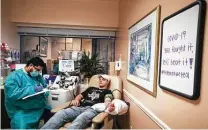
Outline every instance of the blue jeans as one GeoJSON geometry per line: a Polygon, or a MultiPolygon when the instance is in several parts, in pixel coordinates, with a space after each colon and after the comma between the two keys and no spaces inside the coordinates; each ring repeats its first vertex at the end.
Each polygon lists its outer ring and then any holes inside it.
{"type": "Polygon", "coordinates": [[[73,106],[73,107],[65,109],[59,111],[50,119],[49,120],[41,129],[56,129],[60,128],[63,124],[69,122],[69,121],[73,121],[71,125],[66,128],[69,129],[83,129],[87,127],[91,122],[94,116],[95,117],[98,113],[98,112],[94,110],[89,106],[83,107],[79,107],[73,106]]]}

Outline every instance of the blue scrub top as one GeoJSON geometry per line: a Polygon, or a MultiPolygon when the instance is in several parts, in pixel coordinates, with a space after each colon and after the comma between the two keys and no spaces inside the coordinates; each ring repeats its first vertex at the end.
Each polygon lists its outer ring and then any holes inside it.
{"type": "Polygon", "coordinates": [[[45,108],[49,108],[50,110],[50,106],[47,103],[46,98],[48,97],[44,94],[41,94],[28,98],[24,100],[22,98],[24,97],[35,93],[35,89],[34,89],[37,85],[41,85],[46,88],[46,84],[44,80],[40,75],[34,78],[29,76],[23,69],[20,69],[13,72],[6,78],[4,87],[5,91],[5,105],[8,115],[11,119],[11,125],[12,129],[32,129],[37,128],[40,119],[42,115],[45,108]]]}

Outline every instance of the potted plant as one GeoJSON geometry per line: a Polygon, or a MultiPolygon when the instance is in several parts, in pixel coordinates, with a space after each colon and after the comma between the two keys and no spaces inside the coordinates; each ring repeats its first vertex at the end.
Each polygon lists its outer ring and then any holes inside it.
{"type": "Polygon", "coordinates": [[[101,73],[104,73],[104,67],[100,64],[102,63],[102,59],[98,59],[98,55],[100,54],[93,54],[90,58],[90,54],[89,52],[87,53],[84,51],[81,58],[78,62],[79,62],[79,67],[81,75],[81,77],[85,78],[89,78],[88,79],[92,77],[93,75],[101,73]]]}

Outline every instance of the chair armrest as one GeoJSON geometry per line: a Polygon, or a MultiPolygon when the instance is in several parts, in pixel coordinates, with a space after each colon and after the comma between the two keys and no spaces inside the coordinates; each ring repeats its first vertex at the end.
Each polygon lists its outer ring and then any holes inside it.
{"type": "Polygon", "coordinates": [[[95,123],[99,123],[103,122],[106,117],[108,117],[109,114],[105,112],[102,112],[100,113],[92,119],[92,122],[95,123]]]}
{"type": "Polygon", "coordinates": [[[70,101],[68,102],[67,102],[63,104],[62,104],[59,106],[51,110],[51,113],[55,113],[59,111],[60,110],[64,109],[70,106],[71,101],[70,101]]]}

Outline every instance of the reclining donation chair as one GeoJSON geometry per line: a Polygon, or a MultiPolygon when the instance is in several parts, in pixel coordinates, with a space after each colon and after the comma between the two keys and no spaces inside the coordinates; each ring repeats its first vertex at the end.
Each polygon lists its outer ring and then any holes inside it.
{"type": "MultiPolygon", "coordinates": [[[[92,119],[92,124],[86,129],[95,129],[101,126],[101,129],[112,129],[113,125],[113,118],[109,114],[105,112],[102,112],[97,115],[97,116],[92,119]]],[[[110,81],[109,85],[109,89],[111,90],[113,94],[115,99],[121,99],[122,91],[122,84],[121,79],[117,76],[110,76],[111,81],[110,81]]],[[[89,86],[92,86],[97,87],[99,83],[98,75],[93,75],[95,76],[92,76],[89,82],[89,86]]],[[[69,103],[71,102],[66,102],[58,107],[51,110],[51,112],[55,113],[56,112],[62,109],[69,107],[69,103]]],[[[71,124],[71,122],[69,122],[65,124],[59,129],[64,129],[71,124]]]]}

